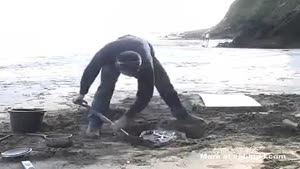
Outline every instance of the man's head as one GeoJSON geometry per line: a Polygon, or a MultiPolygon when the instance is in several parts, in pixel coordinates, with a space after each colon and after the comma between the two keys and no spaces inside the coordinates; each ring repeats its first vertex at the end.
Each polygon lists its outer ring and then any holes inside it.
{"type": "Polygon", "coordinates": [[[116,58],[116,65],[120,72],[125,75],[130,76],[136,76],[138,72],[140,69],[142,62],[141,56],[136,52],[132,51],[127,51],[120,53],[116,58]]]}

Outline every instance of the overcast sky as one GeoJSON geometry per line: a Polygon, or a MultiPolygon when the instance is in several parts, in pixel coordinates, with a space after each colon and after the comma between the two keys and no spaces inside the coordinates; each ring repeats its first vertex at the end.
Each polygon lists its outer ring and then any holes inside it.
{"type": "Polygon", "coordinates": [[[84,46],[83,42],[95,43],[99,41],[104,42],[115,38],[124,34],[145,35],[151,32],[169,32],[191,30],[211,27],[218,23],[224,16],[233,0],[134,0],[46,0],[10,0],[0,2],[0,20],[1,24],[0,31],[0,55],[10,53],[17,48],[23,49],[25,53],[34,50],[33,48],[37,48],[41,51],[50,50],[50,48],[56,50],[84,46]]]}

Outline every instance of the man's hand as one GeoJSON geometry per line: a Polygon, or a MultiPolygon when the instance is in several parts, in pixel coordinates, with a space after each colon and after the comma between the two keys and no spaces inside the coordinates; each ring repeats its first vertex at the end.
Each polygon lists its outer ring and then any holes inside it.
{"type": "Polygon", "coordinates": [[[124,129],[126,127],[130,120],[129,121],[129,117],[128,119],[125,115],[123,116],[118,120],[114,122],[116,124],[112,125],[113,130],[116,131],[120,130],[121,128],[124,129]]]}
{"type": "Polygon", "coordinates": [[[85,95],[81,94],[78,94],[77,96],[72,99],[74,100],[72,100],[74,104],[81,104],[85,101],[84,100],[85,95]]]}

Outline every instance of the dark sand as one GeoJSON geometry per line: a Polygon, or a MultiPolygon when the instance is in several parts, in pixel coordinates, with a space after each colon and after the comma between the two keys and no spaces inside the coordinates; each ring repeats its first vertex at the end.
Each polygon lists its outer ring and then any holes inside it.
{"type": "MultiPolygon", "coordinates": [[[[0,151],[18,147],[32,147],[34,151],[28,159],[38,168],[48,169],[57,168],[124,168],[159,168],[163,169],[168,168],[262,168],[266,169],[277,168],[295,168],[300,167],[300,159],[298,155],[299,140],[298,136],[300,132],[282,126],[281,121],[286,118],[299,122],[299,117],[300,95],[255,95],[251,96],[264,105],[266,112],[259,112],[249,109],[203,110],[201,106],[201,102],[196,95],[190,95],[186,93],[180,96],[186,107],[194,114],[202,117],[208,122],[208,126],[182,124],[175,121],[166,105],[159,97],[155,96],[148,107],[137,117],[134,123],[127,128],[131,134],[138,134],[144,130],[161,128],[166,129],[176,130],[184,133],[187,137],[183,137],[174,142],[170,145],[160,148],[151,148],[131,144],[119,135],[114,135],[108,125],[105,125],[100,139],[89,139],[84,137],[83,133],[87,124],[86,115],[85,117],[86,110],[76,106],[66,110],[48,111],[44,117],[43,132],[48,133],[72,133],[74,136],[74,145],[70,148],[50,148],[46,147],[44,140],[38,137],[32,137],[14,136],[0,143],[0,151]],[[273,159],[263,158],[258,158],[259,155],[274,155],[273,159]],[[246,156],[248,157],[238,159],[233,155],[246,156]],[[249,156],[257,154],[256,158],[249,156]],[[202,156],[207,154],[216,156],[202,156]],[[283,157],[280,159],[274,159],[275,157],[283,157]],[[190,138],[196,136],[200,138],[190,138]]],[[[112,112],[110,118],[116,120],[135,99],[127,98],[111,106],[112,112]]],[[[1,158],[0,163],[0,168],[7,169],[19,169],[21,166],[19,161],[7,161],[1,158]]],[[[5,132],[10,132],[10,125],[7,120],[0,124],[0,131],[5,132]]]]}

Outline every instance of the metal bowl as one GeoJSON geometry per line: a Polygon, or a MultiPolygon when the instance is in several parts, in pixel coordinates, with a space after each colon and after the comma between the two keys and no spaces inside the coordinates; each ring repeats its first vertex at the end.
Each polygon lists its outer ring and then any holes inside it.
{"type": "Polygon", "coordinates": [[[50,147],[53,147],[58,148],[56,147],[65,148],[72,146],[73,143],[72,138],[72,134],[49,134],[51,135],[47,135],[44,137],[46,142],[46,145],[50,147]]]}
{"type": "Polygon", "coordinates": [[[13,159],[22,158],[28,156],[30,156],[28,155],[32,152],[32,148],[14,148],[16,149],[12,149],[2,152],[1,155],[3,159],[13,159]]]}

